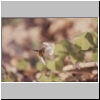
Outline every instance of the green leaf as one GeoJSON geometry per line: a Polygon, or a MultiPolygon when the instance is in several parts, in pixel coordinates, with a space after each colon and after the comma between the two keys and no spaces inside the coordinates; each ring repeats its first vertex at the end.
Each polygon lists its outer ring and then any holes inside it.
{"type": "Polygon", "coordinates": [[[84,33],[81,33],[76,36],[75,35],[75,39],[77,39],[81,37],[81,38],[85,36],[86,34],[86,32],[82,32],[84,33]]]}
{"type": "Polygon", "coordinates": [[[59,43],[64,47],[65,47],[68,52],[71,51],[72,51],[72,44],[67,40],[63,40],[59,43]]]}
{"type": "Polygon", "coordinates": [[[40,82],[52,82],[51,78],[47,76],[44,74],[37,80],[40,82]]]}
{"type": "Polygon", "coordinates": [[[93,35],[93,41],[96,46],[98,43],[98,36],[97,32],[93,31],[94,32],[91,32],[92,37],[93,35]]]}
{"type": "Polygon", "coordinates": [[[54,74],[52,73],[50,76],[51,80],[54,82],[61,82],[60,78],[54,74]]]}
{"type": "Polygon", "coordinates": [[[44,75],[46,74],[41,75],[41,76],[38,81],[41,82],[60,82],[61,81],[59,77],[52,73],[50,76],[44,75]]]}
{"type": "Polygon", "coordinates": [[[61,44],[57,44],[55,45],[54,54],[60,56],[61,56],[61,57],[65,55],[64,52],[65,52],[64,48],[61,44]]]}
{"type": "Polygon", "coordinates": [[[82,33],[80,34],[74,38],[74,44],[80,47],[82,51],[83,50],[87,50],[91,47],[92,47],[93,44],[94,46],[92,35],[89,33],[82,33]]]}
{"type": "Polygon", "coordinates": [[[93,37],[91,33],[87,32],[85,36],[85,37],[89,42],[91,45],[95,45],[93,39],[93,37]]]}
{"type": "Polygon", "coordinates": [[[9,77],[10,77],[14,80],[12,81],[18,82],[17,77],[13,72],[11,72],[9,73],[9,77]]]}
{"type": "Polygon", "coordinates": [[[56,59],[55,63],[56,67],[54,68],[58,71],[61,71],[64,65],[63,60],[64,59],[61,59],[60,57],[56,59]]]}
{"type": "Polygon", "coordinates": [[[26,61],[25,60],[21,60],[18,65],[18,69],[21,70],[25,70],[27,67],[28,66],[26,61]]]}
{"type": "Polygon", "coordinates": [[[46,69],[45,65],[40,61],[36,64],[36,67],[38,71],[42,71],[42,70],[46,69]]]}
{"type": "Polygon", "coordinates": [[[98,53],[97,52],[93,54],[92,59],[94,61],[98,62],[98,53]]]}
{"type": "Polygon", "coordinates": [[[81,46],[82,44],[81,49],[84,50],[88,50],[91,46],[87,39],[86,38],[82,38],[82,41],[81,44],[82,42],[81,46]]]}
{"type": "Polygon", "coordinates": [[[47,64],[47,68],[52,71],[55,71],[56,69],[55,61],[48,61],[47,64]]]}
{"type": "Polygon", "coordinates": [[[77,62],[77,58],[75,56],[71,55],[69,55],[72,63],[75,64],[77,62]]]}
{"type": "Polygon", "coordinates": [[[13,80],[12,79],[8,77],[9,78],[2,78],[2,82],[13,82],[13,80]]]}

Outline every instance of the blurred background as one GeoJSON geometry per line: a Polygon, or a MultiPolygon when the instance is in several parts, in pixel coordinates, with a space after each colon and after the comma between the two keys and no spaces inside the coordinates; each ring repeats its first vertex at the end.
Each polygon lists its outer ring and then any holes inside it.
{"type": "MultiPolygon", "coordinates": [[[[81,69],[77,69],[69,71],[63,71],[64,66],[77,63],[78,62],[73,63],[73,60],[70,60],[70,56],[64,54],[64,56],[63,57],[59,56],[56,60],[55,56],[51,56],[45,55],[45,58],[48,63],[47,67],[39,60],[35,52],[30,49],[41,49],[43,42],[50,42],[58,44],[62,41],[65,40],[69,41],[71,44],[75,36],[84,32],[93,32],[93,34],[97,34],[98,32],[98,18],[2,18],[2,82],[97,82],[98,80],[98,68],[93,67],[81,69]],[[57,67],[58,70],[54,69],[57,67]],[[55,62],[57,63],[53,62],[55,58],[55,62]]],[[[95,47],[92,51],[92,49],[86,50],[80,53],[83,53],[80,58],[84,57],[84,62],[90,62],[94,61],[92,58],[93,52],[95,51],[95,47]]],[[[58,50],[62,48],[59,44],[56,49],[58,50]]],[[[57,51],[54,52],[57,54],[57,51]]]]}

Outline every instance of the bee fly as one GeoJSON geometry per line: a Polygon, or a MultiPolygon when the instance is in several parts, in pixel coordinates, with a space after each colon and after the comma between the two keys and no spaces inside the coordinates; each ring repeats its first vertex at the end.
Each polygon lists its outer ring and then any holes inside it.
{"type": "Polygon", "coordinates": [[[45,52],[45,48],[43,46],[43,48],[39,50],[34,50],[34,49],[32,50],[36,52],[38,57],[43,63],[44,64],[46,65],[45,58],[44,60],[44,55],[43,55],[45,52]]]}

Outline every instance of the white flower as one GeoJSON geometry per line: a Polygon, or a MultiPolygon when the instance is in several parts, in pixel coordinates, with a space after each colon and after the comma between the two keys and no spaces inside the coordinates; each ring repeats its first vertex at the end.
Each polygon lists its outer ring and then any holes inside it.
{"type": "Polygon", "coordinates": [[[54,46],[55,48],[54,43],[43,42],[44,45],[46,45],[46,49],[44,49],[48,51],[49,55],[53,55],[54,51],[54,46]]]}

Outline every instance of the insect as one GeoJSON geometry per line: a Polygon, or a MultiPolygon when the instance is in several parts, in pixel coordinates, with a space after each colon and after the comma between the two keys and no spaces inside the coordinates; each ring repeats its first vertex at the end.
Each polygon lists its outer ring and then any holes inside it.
{"type": "Polygon", "coordinates": [[[38,57],[43,63],[44,64],[46,65],[45,58],[44,60],[44,55],[43,55],[45,52],[45,48],[43,46],[43,48],[39,50],[34,50],[33,48],[33,51],[37,52],[37,55],[38,57]]]}
{"type": "Polygon", "coordinates": [[[54,44],[46,42],[43,42],[43,44],[47,47],[43,47],[39,50],[35,50],[33,49],[36,53],[37,51],[37,55],[38,57],[43,63],[44,64],[46,65],[45,59],[43,53],[44,55],[45,51],[48,51],[48,53],[50,56],[53,55],[54,51],[54,44]]]}

